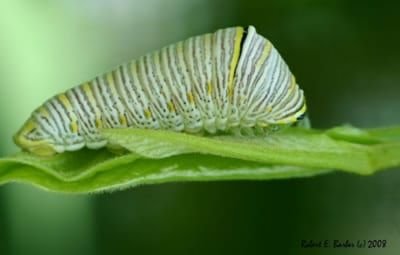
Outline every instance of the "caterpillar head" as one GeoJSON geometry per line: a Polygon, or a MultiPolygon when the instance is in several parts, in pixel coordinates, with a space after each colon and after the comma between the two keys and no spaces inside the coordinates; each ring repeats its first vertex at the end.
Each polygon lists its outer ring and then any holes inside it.
{"type": "Polygon", "coordinates": [[[55,148],[54,148],[51,136],[35,121],[31,117],[22,127],[13,138],[15,143],[20,147],[25,150],[41,156],[50,156],[55,154],[56,152],[55,148]]]}

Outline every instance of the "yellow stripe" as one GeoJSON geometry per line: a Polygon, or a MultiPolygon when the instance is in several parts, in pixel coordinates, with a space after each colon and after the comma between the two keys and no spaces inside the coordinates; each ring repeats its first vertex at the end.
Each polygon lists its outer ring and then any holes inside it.
{"type": "Polygon", "coordinates": [[[298,113],[300,113],[300,115],[299,116],[305,113],[307,110],[306,102],[304,101],[303,107],[301,109],[298,113]]]}
{"type": "Polygon", "coordinates": [[[119,118],[120,122],[123,126],[127,126],[127,120],[124,114],[120,114],[119,118]]]}
{"type": "Polygon", "coordinates": [[[260,68],[260,67],[265,61],[269,55],[271,51],[272,47],[272,45],[268,40],[266,44],[267,45],[265,45],[261,56],[257,62],[256,64],[256,68],[260,68]]]}
{"type": "Polygon", "coordinates": [[[95,108],[96,103],[96,99],[95,98],[92,90],[89,84],[90,83],[86,83],[82,85],[82,88],[85,94],[88,99],[90,104],[92,105],[96,112],[96,116],[98,113],[100,116],[100,113],[96,106],[95,108]]]}
{"type": "Polygon", "coordinates": [[[149,109],[145,109],[147,110],[144,110],[144,115],[145,113],[146,118],[148,118],[148,119],[152,117],[152,114],[150,110],[149,109]]]}
{"type": "Polygon", "coordinates": [[[60,94],[59,93],[58,98],[63,105],[68,111],[69,112],[73,110],[73,108],[69,100],[65,94],[63,93],[64,94],[60,94]]]}
{"type": "Polygon", "coordinates": [[[237,27],[236,29],[236,33],[234,41],[234,46],[231,63],[230,64],[230,70],[228,84],[228,95],[231,97],[233,94],[233,84],[234,72],[237,64],[238,64],[240,53],[240,47],[242,38],[244,33],[244,29],[241,27],[237,27]]]}
{"type": "Polygon", "coordinates": [[[41,106],[38,111],[39,113],[45,117],[49,118],[50,116],[50,115],[46,107],[42,106],[41,106]]]}
{"type": "Polygon", "coordinates": [[[78,133],[79,129],[79,127],[77,121],[72,121],[70,125],[70,128],[73,133],[78,133]]]}
{"type": "Polygon", "coordinates": [[[208,95],[211,95],[213,88],[212,84],[210,81],[207,85],[207,91],[208,95]]]}
{"type": "Polygon", "coordinates": [[[22,134],[26,134],[33,130],[33,129],[37,128],[37,123],[31,119],[29,119],[24,125],[22,131],[19,132],[22,134]]]}
{"type": "Polygon", "coordinates": [[[307,108],[305,101],[301,109],[292,116],[286,118],[281,120],[277,121],[278,124],[283,124],[292,123],[297,121],[297,117],[300,116],[306,112],[307,108]]]}
{"type": "Polygon", "coordinates": [[[60,101],[62,104],[66,109],[67,114],[71,117],[71,122],[72,120],[70,128],[74,133],[74,129],[77,133],[78,127],[75,127],[74,122],[78,121],[77,120],[77,118],[74,112],[74,110],[71,103],[67,97],[64,93],[62,93],[57,96],[60,101]]]}
{"type": "Polygon", "coordinates": [[[192,104],[194,104],[194,98],[192,93],[190,92],[188,92],[187,95],[188,101],[192,104]]]}
{"type": "Polygon", "coordinates": [[[293,116],[289,116],[291,117],[287,117],[287,118],[276,121],[276,124],[285,124],[292,123],[296,121],[296,118],[293,116]]]}
{"type": "Polygon", "coordinates": [[[171,112],[175,112],[175,106],[173,102],[171,101],[167,103],[169,111],[171,112]]]}
{"type": "Polygon", "coordinates": [[[65,94],[64,93],[58,95],[58,98],[67,110],[67,111],[72,119],[72,120],[69,127],[72,133],[78,133],[79,129],[77,118],[74,113],[73,108],[71,103],[65,94]]]}
{"type": "Polygon", "coordinates": [[[96,118],[95,121],[96,128],[102,128],[103,127],[103,123],[100,117],[98,118],[96,118]]]}

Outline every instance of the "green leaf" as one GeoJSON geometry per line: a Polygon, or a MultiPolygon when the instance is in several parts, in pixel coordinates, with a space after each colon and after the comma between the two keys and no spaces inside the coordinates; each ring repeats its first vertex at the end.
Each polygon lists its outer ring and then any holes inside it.
{"type": "Polygon", "coordinates": [[[92,192],[108,190],[122,189],[139,185],[181,181],[201,181],[247,179],[257,180],[283,178],[311,176],[317,174],[327,172],[318,170],[289,166],[269,166],[258,163],[229,158],[222,160],[218,157],[195,154],[178,155],[162,159],[154,159],[142,158],[132,154],[120,156],[115,156],[104,150],[97,151],[83,150],[79,152],[62,154],[50,159],[42,160],[25,153],[21,153],[14,157],[0,160],[0,178],[3,182],[16,181],[28,183],[50,190],[64,192],[92,192]]]}
{"type": "Polygon", "coordinates": [[[387,142],[382,135],[373,135],[366,131],[347,126],[339,128],[335,128],[325,132],[307,129],[291,128],[266,136],[239,137],[235,136],[225,136],[205,137],[167,131],[135,129],[111,129],[102,131],[108,140],[144,157],[155,158],[161,158],[184,153],[196,153],[213,155],[269,164],[290,165],[312,168],[334,169],[352,172],[360,174],[369,174],[381,169],[395,166],[400,164],[400,142],[387,142]]]}
{"type": "Polygon", "coordinates": [[[0,160],[0,184],[10,182],[20,182],[29,183],[51,191],[83,193],[122,189],[139,185],[183,181],[249,180],[263,180],[313,176],[326,173],[335,169],[360,174],[370,174],[376,171],[400,165],[400,128],[392,128],[365,130],[344,126],[325,131],[291,128],[263,137],[259,136],[247,137],[221,136],[207,137],[157,130],[127,129],[111,129],[102,131],[104,136],[113,144],[126,149],[130,152],[123,155],[114,154],[105,149],[99,150],[83,150],[60,154],[53,157],[43,158],[24,152],[0,160]]]}

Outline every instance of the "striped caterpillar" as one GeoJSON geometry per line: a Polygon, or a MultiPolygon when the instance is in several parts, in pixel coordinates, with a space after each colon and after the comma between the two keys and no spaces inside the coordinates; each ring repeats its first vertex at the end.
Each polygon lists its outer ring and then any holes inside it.
{"type": "Polygon", "coordinates": [[[102,128],[123,128],[130,127],[150,129],[165,129],[179,132],[198,133],[203,132],[213,134],[219,131],[234,133],[241,130],[265,129],[293,123],[302,118],[306,110],[305,100],[303,94],[286,64],[272,44],[265,38],[256,33],[255,27],[250,26],[246,30],[241,27],[222,29],[210,34],[196,36],[169,46],[120,66],[114,70],[53,97],[37,108],[14,137],[15,143],[26,150],[39,155],[47,155],[78,150],[84,147],[95,149],[107,146],[107,141],[98,131],[102,128]]]}

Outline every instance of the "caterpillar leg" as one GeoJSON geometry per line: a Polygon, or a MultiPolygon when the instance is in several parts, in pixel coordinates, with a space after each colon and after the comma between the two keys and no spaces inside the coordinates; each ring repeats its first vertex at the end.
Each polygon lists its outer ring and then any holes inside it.
{"type": "Polygon", "coordinates": [[[120,155],[127,154],[129,151],[125,148],[120,145],[116,144],[108,143],[106,147],[109,151],[117,155],[120,155]]]}

